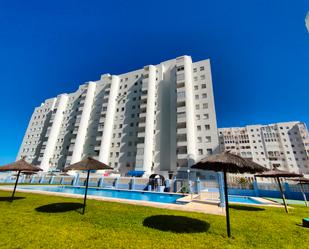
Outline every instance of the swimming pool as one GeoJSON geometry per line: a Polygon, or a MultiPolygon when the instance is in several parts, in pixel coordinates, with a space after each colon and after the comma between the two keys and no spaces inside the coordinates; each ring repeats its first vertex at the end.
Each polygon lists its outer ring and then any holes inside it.
{"type": "Polygon", "coordinates": [[[263,203],[256,200],[250,197],[246,196],[237,196],[229,195],[229,202],[233,203],[250,204],[263,204],[263,203]]]}
{"type": "MultiPolygon", "coordinates": [[[[106,189],[88,188],[88,195],[99,196],[103,197],[116,198],[133,200],[144,201],[156,202],[163,203],[172,203],[177,204],[177,199],[184,197],[184,195],[178,194],[159,193],[151,192],[132,191],[120,190],[106,189]]],[[[51,192],[57,192],[73,194],[84,194],[85,188],[81,187],[59,186],[18,186],[18,189],[33,190],[37,190],[51,192]]]]}

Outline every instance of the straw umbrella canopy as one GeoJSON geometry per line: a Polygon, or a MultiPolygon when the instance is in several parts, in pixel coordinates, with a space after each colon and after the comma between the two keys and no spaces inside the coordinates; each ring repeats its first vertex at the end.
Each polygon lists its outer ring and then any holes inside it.
{"type": "Polygon", "coordinates": [[[93,170],[103,170],[114,169],[109,166],[101,162],[90,157],[87,157],[81,161],[68,166],[65,169],[65,171],[72,170],[78,170],[87,171],[86,187],[85,192],[84,198],[83,211],[82,213],[84,214],[86,205],[86,200],[88,188],[90,171],[93,170]]]}
{"type": "Polygon", "coordinates": [[[22,171],[26,171],[31,172],[41,171],[42,169],[29,163],[25,161],[25,157],[23,157],[23,158],[15,162],[1,166],[0,167],[0,172],[7,171],[15,171],[19,172],[17,174],[16,181],[15,183],[13,192],[11,197],[11,201],[13,201],[16,189],[18,183],[19,177],[22,171]]]}
{"type": "Polygon", "coordinates": [[[305,202],[305,206],[308,207],[307,199],[306,196],[303,186],[303,184],[309,184],[309,179],[304,177],[298,177],[300,178],[295,178],[289,179],[287,180],[291,180],[294,181],[299,182],[302,194],[305,202]]]}
{"type": "Polygon", "coordinates": [[[219,154],[212,155],[205,158],[200,161],[196,164],[192,166],[192,168],[204,170],[210,170],[218,172],[223,172],[224,178],[224,189],[226,208],[226,215],[227,231],[228,237],[231,237],[230,226],[229,214],[228,193],[227,177],[227,173],[253,173],[262,172],[268,169],[248,159],[243,158],[240,156],[233,154],[228,151],[226,151],[219,154]]]}
{"type": "Polygon", "coordinates": [[[36,172],[30,171],[22,171],[21,173],[24,175],[29,175],[38,174],[36,172]]]}
{"type": "Polygon", "coordinates": [[[303,175],[292,172],[280,170],[276,168],[273,169],[273,170],[266,172],[264,172],[261,174],[254,175],[257,177],[274,178],[277,180],[282,198],[285,208],[285,210],[288,214],[288,211],[285,197],[280,180],[281,177],[285,178],[290,177],[303,177],[303,175]]]}

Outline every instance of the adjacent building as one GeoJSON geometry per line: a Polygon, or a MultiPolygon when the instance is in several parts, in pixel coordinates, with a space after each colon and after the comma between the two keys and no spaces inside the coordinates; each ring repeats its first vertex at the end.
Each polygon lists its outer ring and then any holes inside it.
{"type": "Polygon", "coordinates": [[[218,129],[219,133],[219,141],[221,151],[230,151],[243,157],[249,158],[263,166],[268,168],[279,167],[279,169],[307,174],[309,174],[309,137],[306,125],[302,122],[294,121],[296,122],[285,122],[266,125],[250,125],[243,127],[222,128],[218,129]]]}
{"type": "Polygon", "coordinates": [[[34,110],[17,157],[25,156],[29,162],[40,166],[46,171],[62,169],[67,165],[78,161],[87,156],[91,156],[115,168],[124,176],[129,170],[142,170],[147,175],[154,173],[166,174],[181,171],[185,172],[188,167],[201,158],[219,151],[219,147],[210,64],[209,60],[193,62],[190,56],[182,56],[175,59],[169,60],[156,65],[148,65],[138,70],[118,75],[103,74],[99,80],[82,84],[74,93],[65,93],[47,100],[34,110]]]}

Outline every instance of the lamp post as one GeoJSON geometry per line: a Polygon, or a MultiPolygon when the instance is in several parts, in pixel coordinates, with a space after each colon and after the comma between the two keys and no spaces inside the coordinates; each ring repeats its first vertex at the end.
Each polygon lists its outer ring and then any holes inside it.
{"type": "Polygon", "coordinates": [[[187,169],[187,176],[188,180],[187,178],[188,182],[188,189],[189,195],[191,193],[190,182],[190,169],[187,169]]]}

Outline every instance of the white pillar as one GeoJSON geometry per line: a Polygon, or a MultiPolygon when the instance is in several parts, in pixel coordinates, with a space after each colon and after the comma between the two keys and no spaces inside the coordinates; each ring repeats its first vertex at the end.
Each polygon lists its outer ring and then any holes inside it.
{"type": "Polygon", "coordinates": [[[186,99],[186,120],[187,142],[187,153],[189,158],[188,159],[188,166],[192,166],[195,162],[196,158],[196,139],[195,128],[196,130],[195,123],[195,113],[194,96],[193,92],[192,71],[192,62],[191,57],[187,56],[184,56],[184,71],[186,99]]]}
{"type": "Polygon", "coordinates": [[[88,125],[91,113],[94,98],[96,86],[96,82],[92,82],[88,83],[87,93],[85,98],[84,107],[82,113],[80,122],[77,134],[73,152],[71,162],[71,164],[75,163],[81,160],[85,141],[86,138],[88,125]]]}
{"type": "Polygon", "coordinates": [[[48,171],[50,166],[49,161],[54,151],[58,135],[59,135],[60,130],[62,121],[63,121],[64,112],[66,108],[69,96],[66,94],[62,94],[60,97],[53,123],[51,127],[50,133],[48,139],[44,153],[42,160],[40,165],[43,170],[44,171],[48,171]]]}
{"type": "Polygon", "coordinates": [[[145,135],[144,146],[144,150],[143,169],[147,175],[151,173],[151,169],[153,160],[153,151],[154,135],[154,131],[155,109],[155,96],[156,86],[155,88],[156,80],[156,67],[150,64],[149,69],[148,85],[147,92],[147,96],[146,117],[145,135]]]}
{"type": "Polygon", "coordinates": [[[118,76],[113,75],[112,78],[111,87],[109,96],[107,109],[106,113],[106,117],[104,123],[104,127],[103,132],[100,149],[99,156],[99,161],[104,162],[102,163],[108,164],[111,142],[113,132],[113,128],[114,118],[116,111],[117,97],[119,89],[119,83],[120,81],[118,76]]]}

